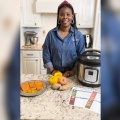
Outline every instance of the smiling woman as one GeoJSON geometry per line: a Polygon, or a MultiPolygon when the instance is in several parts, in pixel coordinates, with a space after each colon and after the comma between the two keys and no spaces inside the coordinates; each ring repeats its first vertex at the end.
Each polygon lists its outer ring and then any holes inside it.
{"type": "Polygon", "coordinates": [[[68,77],[72,76],[76,73],[77,67],[77,62],[73,60],[75,60],[75,58],[80,57],[80,56],[85,50],[84,38],[82,34],[77,29],[76,25],[76,21],[74,13],[74,10],[71,4],[66,1],[64,1],[58,6],[57,19],[57,27],[49,31],[46,37],[45,44],[44,42],[43,49],[43,55],[44,67],[48,68],[48,73],[50,73],[53,75],[57,72],[62,72],[64,77],[68,77]]]}
{"type": "Polygon", "coordinates": [[[70,27],[71,23],[71,22],[73,19],[72,10],[71,9],[67,7],[62,7],[64,8],[61,8],[60,12],[58,17],[59,17],[60,24],[59,22],[60,25],[61,23],[61,27],[70,27]]]}
{"type": "Polygon", "coordinates": [[[70,29],[71,24],[73,19],[72,10],[71,9],[67,7],[62,7],[64,8],[61,8],[58,18],[59,25],[60,24],[61,24],[60,28],[58,30],[61,35],[63,39],[71,32],[66,29],[70,29]]]}

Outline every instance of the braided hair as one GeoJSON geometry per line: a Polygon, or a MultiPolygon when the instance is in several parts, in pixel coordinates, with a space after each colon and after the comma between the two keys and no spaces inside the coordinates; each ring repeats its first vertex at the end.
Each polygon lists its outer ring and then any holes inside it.
{"type": "MultiPolygon", "coordinates": [[[[72,15],[73,13],[73,9],[70,5],[66,4],[61,6],[60,6],[58,10],[57,23],[57,27],[61,26],[60,25],[59,23],[58,25],[58,20],[59,12],[61,8],[66,7],[70,8],[72,11],[72,15]]],[[[70,25],[75,29],[77,29],[76,24],[76,18],[74,13],[74,19],[73,17],[74,23],[70,25]]]]}

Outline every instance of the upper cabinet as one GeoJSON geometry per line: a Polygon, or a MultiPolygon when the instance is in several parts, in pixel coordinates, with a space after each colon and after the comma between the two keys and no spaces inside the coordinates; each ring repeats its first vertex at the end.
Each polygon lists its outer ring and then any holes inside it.
{"type": "Polygon", "coordinates": [[[36,11],[36,0],[22,0],[22,22],[21,23],[22,27],[41,27],[41,14],[37,14],[36,11]]]}
{"type": "MultiPolygon", "coordinates": [[[[36,12],[41,13],[57,13],[58,6],[65,0],[37,0],[36,3],[36,12]]],[[[67,0],[73,7],[74,8],[74,12],[77,13],[78,11],[78,6],[79,0],[67,0]]]]}
{"type": "Polygon", "coordinates": [[[76,18],[77,16],[76,22],[77,20],[77,27],[80,28],[93,28],[94,26],[94,18],[95,4],[95,0],[79,0],[79,7],[78,12],[76,18]]]}
{"type": "MultiPolygon", "coordinates": [[[[21,0],[22,2],[21,6],[22,10],[21,9],[22,13],[22,17],[21,21],[22,19],[21,26],[24,27],[41,27],[41,13],[57,13],[58,6],[64,1],[62,0],[21,0]]],[[[75,15],[76,13],[76,17],[77,27],[80,28],[94,28],[94,22],[95,6],[95,1],[98,1],[96,0],[66,0],[70,3],[71,3],[74,9],[75,15]]]]}

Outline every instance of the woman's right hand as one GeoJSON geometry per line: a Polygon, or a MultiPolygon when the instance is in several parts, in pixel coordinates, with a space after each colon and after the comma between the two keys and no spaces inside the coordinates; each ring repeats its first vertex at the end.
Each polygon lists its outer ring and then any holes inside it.
{"type": "Polygon", "coordinates": [[[61,72],[58,70],[54,70],[52,73],[53,77],[56,72],[61,72]]]}

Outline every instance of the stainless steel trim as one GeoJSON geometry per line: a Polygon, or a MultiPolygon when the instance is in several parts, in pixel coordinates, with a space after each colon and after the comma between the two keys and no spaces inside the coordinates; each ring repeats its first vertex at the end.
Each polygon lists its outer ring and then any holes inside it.
{"type": "Polygon", "coordinates": [[[31,55],[32,56],[34,54],[28,54],[26,55],[31,55]]]}

